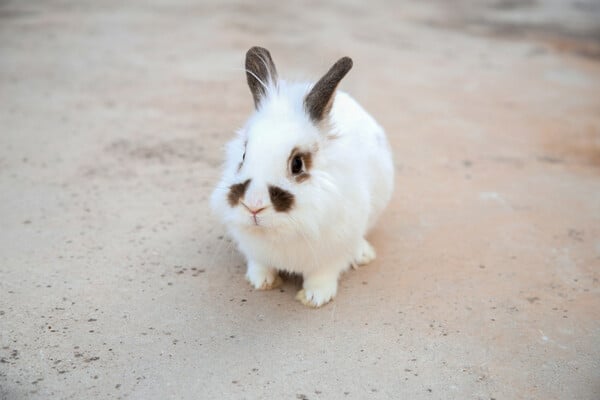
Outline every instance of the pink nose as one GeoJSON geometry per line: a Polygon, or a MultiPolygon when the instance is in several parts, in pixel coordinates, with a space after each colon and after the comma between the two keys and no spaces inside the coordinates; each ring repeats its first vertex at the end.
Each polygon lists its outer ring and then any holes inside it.
{"type": "Polygon", "coordinates": [[[257,208],[253,208],[247,207],[248,211],[254,215],[258,214],[259,213],[265,209],[266,207],[257,208]]]}
{"type": "Polygon", "coordinates": [[[253,205],[249,205],[243,202],[242,201],[242,205],[254,216],[255,216],[262,211],[268,207],[262,207],[262,202],[258,203],[260,204],[253,205]]]}

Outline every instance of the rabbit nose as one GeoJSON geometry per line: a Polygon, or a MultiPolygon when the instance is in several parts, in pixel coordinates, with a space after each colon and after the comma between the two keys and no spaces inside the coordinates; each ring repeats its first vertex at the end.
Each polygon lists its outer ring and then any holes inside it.
{"type": "Polygon", "coordinates": [[[259,213],[265,209],[267,208],[265,207],[263,207],[258,209],[254,209],[247,207],[248,211],[254,216],[255,216],[259,213]]]}
{"type": "Polygon", "coordinates": [[[255,204],[251,205],[246,203],[242,201],[241,204],[254,216],[255,216],[259,213],[267,208],[268,207],[262,206],[262,202],[259,202],[261,203],[257,205],[255,204]]]}

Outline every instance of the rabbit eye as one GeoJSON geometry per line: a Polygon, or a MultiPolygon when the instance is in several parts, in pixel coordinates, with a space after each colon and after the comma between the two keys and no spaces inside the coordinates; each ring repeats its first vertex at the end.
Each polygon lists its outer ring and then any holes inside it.
{"type": "Polygon", "coordinates": [[[292,174],[296,175],[302,172],[303,163],[302,159],[300,155],[295,155],[292,160],[291,165],[291,170],[292,174]]]}

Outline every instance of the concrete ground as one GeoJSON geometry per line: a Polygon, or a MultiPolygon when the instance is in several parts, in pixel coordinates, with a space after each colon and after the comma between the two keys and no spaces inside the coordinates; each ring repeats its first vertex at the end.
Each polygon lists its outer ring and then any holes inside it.
{"type": "Polygon", "coordinates": [[[0,1],[0,399],[205,399],[599,399],[600,390],[600,2],[590,0],[418,2],[340,1],[326,6],[320,2],[152,2],[0,1]],[[341,84],[387,128],[397,166],[396,190],[392,203],[370,238],[379,254],[371,265],[343,275],[336,301],[318,310],[308,309],[293,299],[300,281],[289,279],[281,291],[255,292],[244,280],[243,260],[209,210],[207,198],[218,178],[223,146],[253,109],[242,66],[245,51],[254,44],[269,48],[283,77],[316,79],[341,55],[353,56],[355,67],[341,84]]]}

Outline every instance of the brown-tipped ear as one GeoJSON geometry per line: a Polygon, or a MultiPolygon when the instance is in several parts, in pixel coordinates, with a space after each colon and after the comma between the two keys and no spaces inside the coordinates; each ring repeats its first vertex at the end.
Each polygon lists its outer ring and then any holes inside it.
{"type": "Polygon", "coordinates": [[[333,102],[335,91],[339,83],[352,67],[353,63],[349,57],[343,57],[334,64],[330,69],[314,86],[305,98],[304,103],[306,110],[313,121],[317,123],[323,120],[328,114],[331,109],[333,102]]]}
{"type": "Polygon", "coordinates": [[[247,50],[245,64],[247,81],[255,103],[255,108],[258,110],[261,100],[266,96],[268,86],[276,86],[277,82],[277,72],[269,51],[267,49],[260,47],[253,47],[247,50]]]}

